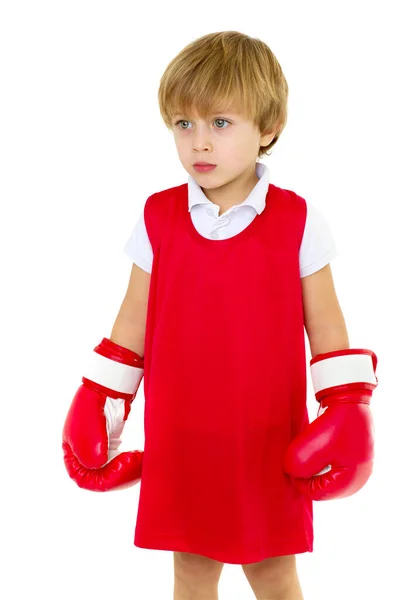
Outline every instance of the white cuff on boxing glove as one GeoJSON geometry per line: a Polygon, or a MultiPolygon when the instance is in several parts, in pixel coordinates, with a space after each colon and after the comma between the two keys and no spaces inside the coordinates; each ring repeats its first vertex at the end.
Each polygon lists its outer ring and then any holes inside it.
{"type": "MultiPolygon", "coordinates": [[[[317,355],[310,362],[311,377],[316,398],[319,401],[329,390],[343,385],[359,383],[371,389],[375,388],[377,384],[377,378],[375,374],[377,359],[375,353],[369,350],[363,349],[345,349],[317,355]]],[[[327,407],[323,408],[320,403],[317,417],[325,412],[327,407]]]]}
{"type": "Polygon", "coordinates": [[[143,375],[144,369],[124,364],[105,357],[94,351],[89,358],[86,367],[84,377],[107,388],[111,389],[124,394],[131,394],[135,395],[143,375]]]}
{"type": "MultiPolygon", "coordinates": [[[[118,393],[135,397],[144,373],[144,368],[124,364],[103,356],[94,350],[88,359],[85,371],[84,378],[89,380],[118,393]]],[[[125,401],[129,402],[133,399],[115,398],[107,396],[104,407],[104,411],[109,444],[107,464],[120,453],[118,449],[121,443],[120,437],[122,433],[125,423],[125,401]]]]}

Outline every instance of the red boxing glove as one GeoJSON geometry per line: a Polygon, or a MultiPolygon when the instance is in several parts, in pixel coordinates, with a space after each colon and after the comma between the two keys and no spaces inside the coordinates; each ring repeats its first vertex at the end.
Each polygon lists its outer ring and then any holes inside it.
{"type": "Polygon", "coordinates": [[[317,355],[310,362],[312,380],[316,398],[320,403],[320,408],[316,419],[307,426],[290,444],[284,457],[284,470],[292,477],[295,487],[314,500],[325,500],[343,498],[354,494],[364,486],[372,473],[374,453],[374,430],[372,414],[370,408],[370,399],[378,381],[375,375],[377,358],[373,351],[362,349],[345,349],[317,355]]]}
{"type": "Polygon", "coordinates": [[[76,393],[71,405],[64,425],[62,446],[64,454],[64,462],[68,473],[79,487],[93,491],[105,491],[126,488],[140,481],[142,469],[143,451],[138,451],[118,453],[118,448],[121,442],[120,437],[144,372],[144,363],[137,353],[116,344],[107,338],[103,338],[102,342],[95,348],[81,385],[76,393]]]}

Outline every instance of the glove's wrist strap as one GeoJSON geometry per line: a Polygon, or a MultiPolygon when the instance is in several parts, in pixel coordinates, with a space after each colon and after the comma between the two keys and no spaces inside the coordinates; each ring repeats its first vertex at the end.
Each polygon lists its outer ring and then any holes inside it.
{"type": "Polygon", "coordinates": [[[316,395],[322,390],[348,384],[367,384],[367,388],[372,389],[376,387],[377,383],[377,379],[375,375],[375,370],[377,361],[376,356],[372,351],[359,349],[348,349],[340,351],[335,351],[330,353],[318,355],[311,360],[310,368],[314,391],[316,395]]]}
{"type": "Polygon", "coordinates": [[[101,355],[93,351],[87,362],[84,374],[84,378],[97,383],[102,386],[123,394],[135,394],[139,386],[144,373],[144,369],[114,361],[101,355]]]}

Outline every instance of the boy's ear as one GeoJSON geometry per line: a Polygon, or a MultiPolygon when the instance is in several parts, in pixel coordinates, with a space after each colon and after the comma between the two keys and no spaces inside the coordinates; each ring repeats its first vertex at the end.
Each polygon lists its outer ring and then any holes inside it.
{"type": "Polygon", "coordinates": [[[281,124],[282,123],[278,122],[266,129],[262,132],[262,137],[270,140],[265,144],[261,144],[264,145],[268,145],[268,143],[274,139],[275,135],[279,132],[281,127],[281,124]]]}
{"type": "Polygon", "coordinates": [[[279,129],[279,127],[274,127],[273,129],[269,128],[264,131],[261,136],[260,143],[261,146],[268,146],[270,142],[274,139],[279,129]]]}

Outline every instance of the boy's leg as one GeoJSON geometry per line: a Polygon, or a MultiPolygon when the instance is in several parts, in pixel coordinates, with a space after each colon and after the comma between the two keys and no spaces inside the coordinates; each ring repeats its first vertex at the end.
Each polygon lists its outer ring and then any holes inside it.
{"type": "Polygon", "coordinates": [[[218,600],[218,585],[224,563],[202,556],[190,553],[182,552],[174,552],[174,600],[218,600]]]}
{"type": "Polygon", "coordinates": [[[298,577],[296,565],[296,555],[289,555],[285,556],[273,557],[259,562],[242,565],[242,568],[257,600],[304,600],[298,577]]]}

